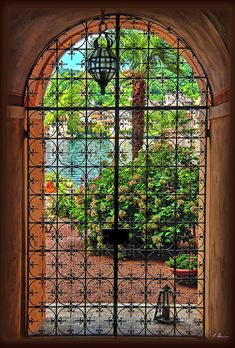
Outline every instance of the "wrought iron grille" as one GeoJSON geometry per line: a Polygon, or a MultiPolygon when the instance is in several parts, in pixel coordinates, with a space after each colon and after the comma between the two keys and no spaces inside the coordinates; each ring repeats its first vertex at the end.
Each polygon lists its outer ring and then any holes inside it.
{"type": "Polygon", "coordinates": [[[114,43],[112,49],[119,61],[119,70],[106,88],[106,94],[102,96],[97,84],[86,69],[87,59],[91,54],[101,18],[87,20],[60,34],[41,54],[34,66],[29,78],[26,91],[28,171],[28,212],[27,283],[26,334],[35,336],[64,335],[204,336],[205,307],[204,270],[205,259],[207,114],[210,103],[209,85],[203,69],[188,46],[170,30],[149,20],[125,15],[105,15],[103,19],[114,43]]]}

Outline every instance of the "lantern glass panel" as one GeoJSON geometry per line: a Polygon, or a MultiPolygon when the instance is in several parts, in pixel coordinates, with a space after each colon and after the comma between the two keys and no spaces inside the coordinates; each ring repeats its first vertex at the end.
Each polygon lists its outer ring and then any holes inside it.
{"type": "Polygon", "coordinates": [[[111,48],[112,42],[105,35],[106,44],[102,46],[103,42],[98,40],[94,43],[95,50],[91,55],[88,62],[88,71],[95,81],[100,85],[101,89],[101,93],[104,95],[105,87],[111,79],[112,79],[116,72],[118,67],[117,60],[111,48]]]}

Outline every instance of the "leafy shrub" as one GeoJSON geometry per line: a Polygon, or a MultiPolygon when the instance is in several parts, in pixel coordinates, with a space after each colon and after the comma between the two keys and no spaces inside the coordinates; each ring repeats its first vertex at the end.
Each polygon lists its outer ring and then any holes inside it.
{"type": "MultiPolygon", "coordinates": [[[[150,251],[161,248],[178,246],[180,242],[190,241],[192,237],[192,226],[198,221],[198,186],[199,178],[198,159],[195,155],[194,147],[178,146],[177,152],[178,156],[176,169],[175,147],[167,141],[155,141],[148,149],[139,151],[138,158],[124,166],[119,166],[119,222],[121,227],[130,229],[130,239],[131,245],[137,248],[142,246],[150,251]]],[[[93,249],[106,249],[102,243],[102,228],[114,228],[114,167],[106,165],[100,174],[89,182],[86,188],[82,185],[78,188],[73,190],[73,194],[67,195],[59,195],[58,202],[58,208],[59,216],[78,222],[77,227],[79,235],[83,235],[86,227],[88,245],[93,249]]],[[[58,193],[68,192],[65,179],[60,178],[58,193]]],[[[55,202],[51,209],[56,209],[55,202]]]]}
{"type": "Polygon", "coordinates": [[[183,253],[175,257],[169,258],[169,259],[166,263],[169,267],[173,268],[176,267],[176,269],[180,269],[195,270],[197,269],[198,262],[198,258],[197,255],[187,253],[183,253]]]}

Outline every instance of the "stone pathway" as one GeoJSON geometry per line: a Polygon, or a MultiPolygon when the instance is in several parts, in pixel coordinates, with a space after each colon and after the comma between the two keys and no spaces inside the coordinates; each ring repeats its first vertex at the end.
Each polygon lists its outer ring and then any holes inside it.
{"type": "MultiPolygon", "coordinates": [[[[130,306],[127,304],[122,306],[118,306],[118,323],[117,336],[127,336],[125,335],[138,336],[203,336],[202,323],[198,320],[199,312],[192,308],[184,308],[177,306],[176,308],[178,320],[175,325],[171,324],[163,324],[153,320],[157,308],[149,306],[145,308],[134,304],[130,306]]],[[[57,315],[58,319],[56,321],[56,308],[52,306],[51,308],[46,310],[46,318],[35,335],[54,335],[58,336],[65,335],[104,335],[113,336],[113,307],[97,304],[92,307],[88,307],[85,309],[84,305],[74,306],[57,306],[57,315]],[[84,313],[86,313],[86,320],[85,318],[84,313]]],[[[173,311],[170,316],[173,318],[173,311]]]]}

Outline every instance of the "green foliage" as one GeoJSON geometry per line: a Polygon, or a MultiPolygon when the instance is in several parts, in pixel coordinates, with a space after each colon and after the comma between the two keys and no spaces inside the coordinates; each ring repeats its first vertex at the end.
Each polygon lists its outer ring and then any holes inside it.
{"type": "Polygon", "coordinates": [[[166,263],[169,267],[179,269],[196,270],[198,265],[198,259],[197,255],[188,253],[183,253],[179,255],[171,258],[169,258],[169,259],[166,263]]]}
{"type": "MultiPolygon", "coordinates": [[[[176,74],[177,70],[177,65],[176,54],[175,50],[171,49],[166,49],[170,46],[154,33],[147,34],[149,33],[139,30],[131,29],[122,29],[120,33],[121,59],[121,64],[128,70],[140,74],[144,77],[146,77],[147,71],[150,70],[150,78],[152,72],[156,73],[158,68],[164,66],[166,72],[170,72],[176,74]],[[146,49],[149,49],[149,53],[150,57],[147,63],[146,49]]],[[[185,70],[180,64],[179,71],[181,74],[185,74],[185,70]]]]}
{"type": "MultiPolygon", "coordinates": [[[[127,77],[137,74],[141,74],[142,78],[146,78],[147,72],[150,79],[148,88],[149,100],[154,103],[159,102],[164,102],[165,94],[170,93],[175,94],[177,79],[176,75],[178,71],[180,77],[179,92],[193,102],[199,98],[200,94],[198,85],[196,81],[193,77],[192,69],[183,57],[180,58],[180,64],[177,70],[177,62],[176,51],[172,49],[166,49],[170,46],[160,38],[154,34],[150,34],[149,40],[147,33],[139,30],[122,29],[120,33],[121,64],[120,77],[120,105],[130,106],[133,90],[133,81],[127,77]],[[149,45],[150,51],[150,58],[147,65],[146,58],[146,49],[149,45]]],[[[105,95],[101,95],[99,85],[93,80],[89,80],[87,86],[81,78],[85,78],[85,71],[71,71],[68,66],[68,69],[59,69],[59,79],[56,79],[56,73],[52,74],[52,78],[47,87],[44,99],[44,106],[49,107],[86,107],[86,91],[89,95],[88,102],[89,106],[114,106],[115,101],[114,94],[114,82],[111,81],[107,86],[105,95]]],[[[57,113],[49,112],[45,114],[44,126],[48,127],[55,121],[59,122],[63,121],[68,122],[68,133],[74,135],[81,126],[80,120],[81,116],[79,113],[65,115],[64,111],[58,109],[57,113]]]]}
{"type": "Polygon", "coordinates": [[[106,126],[105,125],[98,122],[94,122],[88,127],[89,129],[89,134],[99,136],[97,137],[104,136],[106,137],[110,135],[110,129],[106,126]]]}
{"type": "MultiPolygon", "coordinates": [[[[119,220],[121,226],[130,229],[131,244],[137,247],[143,245],[149,250],[153,250],[187,241],[192,238],[192,226],[198,219],[198,188],[199,176],[198,159],[193,146],[185,146],[179,145],[177,149],[177,159],[174,143],[163,140],[153,142],[149,145],[148,151],[141,149],[133,162],[119,168],[119,220]],[[178,166],[176,171],[176,159],[178,166]]],[[[179,92],[194,102],[199,98],[199,89],[197,83],[192,77],[192,70],[186,61],[181,57],[180,67],[177,67],[176,52],[171,49],[163,49],[169,46],[161,39],[154,35],[150,35],[151,54],[150,61],[146,64],[146,52],[145,48],[149,46],[147,35],[139,30],[121,30],[120,106],[126,106],[131,105],[133,96],[133,81],[128,77],[133,77],[136,73],[141,74],[144,80],[149,66],[148,75],[150,79],[148,90],[149,99],[154,103],[163,102],[167,93],[175,94],[177,80],[176,73],[180,76],[179,92]]],[[[88,246],[91,250],[97,248],[104,251],[101,232],[103,228],[112,228],[114,224],[114,167],[106,166],[100,174],[85,187],[74,188],[70,189],[66,185],[70,180],[50,174],[48,179],[53,181],[58,191],[58,201],[53,200],[48,211],[52,216],[58,213],[61,218],[75,221],[79,235],[83,235],[86,229],[88,246]]],[[[99,85],[91,79],[86,86],[81,78],[74,79],[70,70],[63,69],[63,79],[56,81],[52,79],[47,88],[43,104],[48,107],[62,106],[67,107],[85,107],[87,102],[90,106],[114,106],[114,85],[111,80],[107,87],[105,95],[101,95],[99,85]],[[88,97],[86,102],[86,93],[88,97]]],[[[162,136],[177,126],[180,131],[188,131],[188,121],[184,112],[166,111],[155,111],[146,116],[145,123],[149,135],[162,136]]],[[[59,110],[57,113],[50,112],[46,113],[44,123],[46,127],[57,121],[67,123],[67,133],[73,136],[85,132],[85,126],[82,120],[83,115],[79,112],[69,113],[59,110]]],[[[109,136],[109,127],[93,120],[87,126],[87,134],[102,135],[109,136]]],[[[85,72],[76,71],[76,75],[84,77],[85,72]]],[[[131,130],[123,131],[127,135],[131,130]]]]}
{"type": "Polygon", "coordinates": [[[48,182],[52,182],[56,188],[56,192],[58,193],[58,198],[53,196],[50,197],[50,205],[47,209],[47,215],[51,217],[56,216],[58,211],[58,215],[60,218],[64,218],[72,220],[75,218],[81,218],[81,214],[79,214],[78,206],[77,202],[74,197],[74,193],[77,191],[73,189],[72,179],[64,178],[61,175],[57,176],[55,172],[51,172],[46,174],[45,181],[46,186],[48,182]]]}
{"type": "MultiPolygon", "coordinates": [[[[159,136],[165,134],[169,131],[174,130],[177,123],[177,126],[181,131],[186,132],[191,130],[191,127],[189,125],[189,121],[190,120],[185,117],[185,112],[178,113],[174,110],[169,111],[165,110],[163,111],[156,111],[152,112],[150,116],[148,116],[148,131],[149,135],[159,136]]],[[[146,121],[147,116],[145,116],[145,123],[147,126],[147,119],[146,121]]]]}
{"type": "Polygon", "coordinates": [[[71,136],[76,136],[78,132],[79,133],[83,133],[84,131],[84,126],[82,126],[82,125],[79,113],[77,111],[76,113],[72,113],[68,119],[67,124],[68,131],[67,129],[68,134],[73,135],[71,136]]]}
{"type": "Polygon", "coordinates": [[[54,113],[47,113],[47,114],[44,120],[44,124],[45,128],[49,128],[52,124],[56,122],[56,117],[54,113]]]}
{"type": "MultiPolygon", "coordinates": [[[[122,227],[129,228],[131,232],[131,243],[137,247],[147,239],[145,247],[150,250],[177,244],[183,241],[188,241],[192,239],[192,226],[198,219],[198,167],[194,164],[196,160],[194,147],[178,147],[178,170],[173,169],[175,162],[175,148],[168,142],[155,141],[149,148],[148,152],[141,150],[137,158],[131,163],[124,167],[120,167],[119,174],[119,220],[122,227]],[[176,188],[179,198],[175,200],[176,188]],[[148,196],[146,196],[146,184],[148,188],[148,196]],[[146,163],[148,163],[148,174],[147,172],[146,163]]],[[[112,228],[114,224],[114,168],[106,166],[102,173],[91,181],[87,188],[81,187],[73,190],[73,195],[59,196],[58,207],[60,217],[71,219],[78,222],[78,233],[83,236],[85,227],[87,230],[87,239],[92,248],[103,248],[101,236],[101,228],[112,228]]],[[[59,193],[68,192],[65,179],[59,178],[59,193]]],[[[57,208],[52,206],[52,210],[57,208]]]]}

